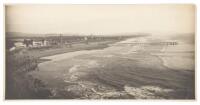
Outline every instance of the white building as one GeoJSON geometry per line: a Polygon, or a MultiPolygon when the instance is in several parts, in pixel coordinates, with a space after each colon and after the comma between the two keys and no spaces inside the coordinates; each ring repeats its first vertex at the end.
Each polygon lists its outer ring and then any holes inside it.
{"type": "Polygon", "coordinates": [[[32,46],[33,47],[44,47],[49,45],[49,42],[46,40],[42,40],[44,41],[40,40],[38,41],[34,40],[32,46]]]}
{"type": "Polygon", "coordinates": [[[16,42],[14,43],[15,47],[19,48],[17,47],[23,48],[27,46],[22,42],[16,42]]]}

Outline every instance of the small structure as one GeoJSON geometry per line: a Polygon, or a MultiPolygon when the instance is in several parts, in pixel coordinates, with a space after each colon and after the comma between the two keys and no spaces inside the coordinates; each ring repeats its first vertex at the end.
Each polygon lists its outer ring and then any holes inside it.
{"type": "Polygon", "coordinates": [[[43,39],[41,40],[33,40],[32,45],[32,47],[44,47],[49,45],[49,42],[47,40],[43,39]]]}
{"type": "Polygon", "coordinates": [[[88,37],[86,35],[84,38],[85,43],[88,44],[88,37]]]}
{"type": "Polygon", "coordinates": [[[33,40],[31,39],[24,39],[24,42],[23,42],[26,46],[27,47],[31,47],[33,44],[33,40]]]}
{"type": "Polygon", "coordinates": [[[27,46],[22,42],[15,42],[14,45],[15,47],[20,48],[25,48],[27,46]]]}
{"type": "Polygon", "coordinates": [[[14,42],[14,47],[19,48],[27,47],[26,46],[24,43],[24,39],[12,39],[10,40],[13,44],[14,42]]]}

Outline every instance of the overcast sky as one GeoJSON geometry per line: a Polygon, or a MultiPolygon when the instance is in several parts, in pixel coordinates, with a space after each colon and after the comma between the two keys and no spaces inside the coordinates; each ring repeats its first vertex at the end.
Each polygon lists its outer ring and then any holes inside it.
{"type": "Polygon", "coordinates": [[[195,33],[195,9],[194,5],[10,5],[6,7],[6,31],[9,32],[39,33],[43,34],[50,33],[67,33],[90,34],[106,34],[129,33],[134,33],[138,32],[147,33],[195,33]]]}

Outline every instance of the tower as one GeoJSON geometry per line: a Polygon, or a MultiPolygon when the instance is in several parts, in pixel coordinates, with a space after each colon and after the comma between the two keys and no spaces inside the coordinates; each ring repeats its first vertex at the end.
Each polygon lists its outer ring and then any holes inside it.
{"type": "Polygon", "coordinates": [[[62,34],[60,34],[60,42],[61,46],[63,43],[62,38],[62,34]]]}

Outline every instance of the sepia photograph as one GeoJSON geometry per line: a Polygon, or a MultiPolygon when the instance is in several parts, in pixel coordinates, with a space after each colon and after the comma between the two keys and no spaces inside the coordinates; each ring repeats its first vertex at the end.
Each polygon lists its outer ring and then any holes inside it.
{"type": "Polygon", "coordinates": [[[126,100],[146,100],[150,99],[157,100],[196,100],[195,67],[195,57],[196,13],[196,8],[194,4],[47,4],[16,4],[8,5],[4,5],[5,11],[5,51],[5,100],[38,99],[43,99],[47,100],[56,99],[61,99],[68,100],[75,99],[86,100],[90,99],[97,100],[111,100],[115,99],[126,100]]]}

